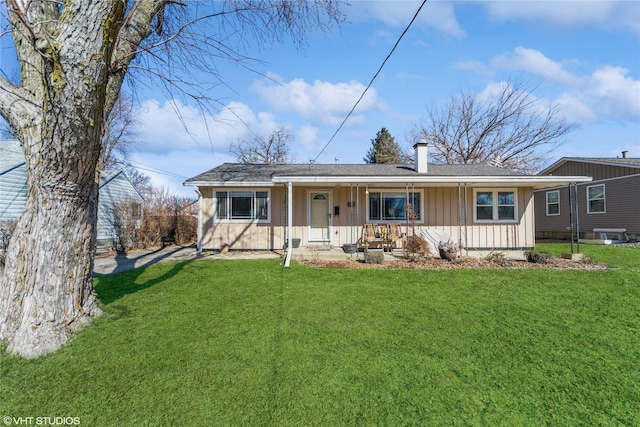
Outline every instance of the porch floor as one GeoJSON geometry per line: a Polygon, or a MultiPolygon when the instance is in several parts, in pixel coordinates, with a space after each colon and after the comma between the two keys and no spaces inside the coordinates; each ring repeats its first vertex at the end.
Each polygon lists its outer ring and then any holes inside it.
{"type": "MultiPolygon", "coordinates": [[[[364,253],[360,251],[351,254],[344,252],[341,247],[333,246],[310,246],[304,247],[294,248],[292,252],[292,259],[297,260],[314,259],[338,261],[347,260],[364,260],[364,253]]],[[[384,252],[385,261],[390,261],[403,257],[403,250],[394,250],[391,252],[384,252]]]]}

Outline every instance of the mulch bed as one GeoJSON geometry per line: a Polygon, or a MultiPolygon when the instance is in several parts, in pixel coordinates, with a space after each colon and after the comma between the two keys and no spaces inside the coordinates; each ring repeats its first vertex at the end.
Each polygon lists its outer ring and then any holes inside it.
{"type": "Polygon", "coordinates": [[[577,261],[556,257],[548,257],[547,262],[543,264],[518,260],[512,260],[497,256],[485,258],[476,258],[464,257],[449,261],[438,258],[428,258],[417,260],[400,259],[392,261],[387,261],[381,264],[366,263],[362,260],[348,260],[338,261],[314,259],[305,259],[297,261],[301,264],[317,267],[362,269],[367,268],[397,269],[401,268],[408,269],[526,269],[530,268],[562,270],[577,270],[600,271],[609,269],[608,265],[603,263],[597,263],[587,257],[577,261]]]}

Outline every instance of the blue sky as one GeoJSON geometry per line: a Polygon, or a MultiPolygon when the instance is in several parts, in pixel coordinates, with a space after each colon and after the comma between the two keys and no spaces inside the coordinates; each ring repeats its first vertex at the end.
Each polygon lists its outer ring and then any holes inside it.
{"type": "Polygon", "coordinates": [[[269,79],[227,63],[218,64],[227,87],[219,86],[206,94],[221,101],[222,109],[213,115],[205,114],[194,105],[177,104],[191,135],[185,131],[173,107],[161,92],[140,93],[140,144],[132,159],[159,184],[182,194],[192,195],[194,190],[181,187],[185,179],[235,158],[229,151],[230,144],[253,133],[269,133],[275,126],[283,126],[295,137],[291,149],[302,163],[317,158],[318,163],[361,163],[376,133],[385,126],[402,146],[408,146],[408,134],[426,113],[428,107],[446,102],[459,91],[489,92],[497,83],[514,76],[536,87],[533,93],[545,105],[560,106],[563,116],[578,125],[561,147],[548,155],[550,163],[564,156],[617,157],[625,149],[631,157],[640,157],[640,1],[429,1],[349,120],[318,158],[320,153],[384,60],[420,5],[420,1],[355,1],[343,11],[348,21],[330,34],[310,34],[305,48],[298,52],[290,43],[263,47],[246,53],[265,62],[254,67],[269,79]]]}

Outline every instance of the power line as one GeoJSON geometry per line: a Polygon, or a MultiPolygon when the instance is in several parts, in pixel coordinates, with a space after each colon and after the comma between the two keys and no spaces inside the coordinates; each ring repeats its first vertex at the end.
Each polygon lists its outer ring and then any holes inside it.
{"type": "Polygon", "coordinates": [[[391,56],[399,44],[402,39],[416,19],[422,8],[426,4],[427,0],[423,0],[421,4],[411,20],[400,36],[387,56],[382,63],[379,68],[350,111],[326,144],[319,153],[312,161],[313,164],[330,144],[354,111],[381,71],[384,66],[391,56]]]}
{"type": "Polygon", "coordinates": [[[126,161],[137,169],[148,171],[171,177],[183,179],[189,179],[186,176],[156,168],[152,166],[148,165],[135,161],[130,160],[126,161]]]}

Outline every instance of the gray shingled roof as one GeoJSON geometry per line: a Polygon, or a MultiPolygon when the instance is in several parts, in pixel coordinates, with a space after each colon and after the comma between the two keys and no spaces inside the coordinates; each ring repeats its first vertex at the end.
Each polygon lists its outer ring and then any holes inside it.
{"type": "Polygon", "coordinates": [[[276,165],[254,164],[226,163],[189,179],[184,184],[200,182],[267,182],[276,177],[362,177],[373,176],[377,177],[424,176],[471,176],[519,176],[516,172],[487,165],[455,165],[429,164],[427,174],[418,174],[411,165],[367,164],[296,164],[276,165]]]}
{"type": "Polygon", "coordinates": [[[575,157],[568,157],[562,159],[569,161],[578,161],[585,162],[602,163],[613,164],[621,166],[640,167],[640,158],[597,158],[575,157]]]}
{"type": "Polygon", "coordinates": [[[539,175],[545,175],[567,162],[575,162],[588,163],[635,168],[640,168],[640,158],[619,158],[575,157],[563,157],[541,171],[540,170],[539,175]]]}

